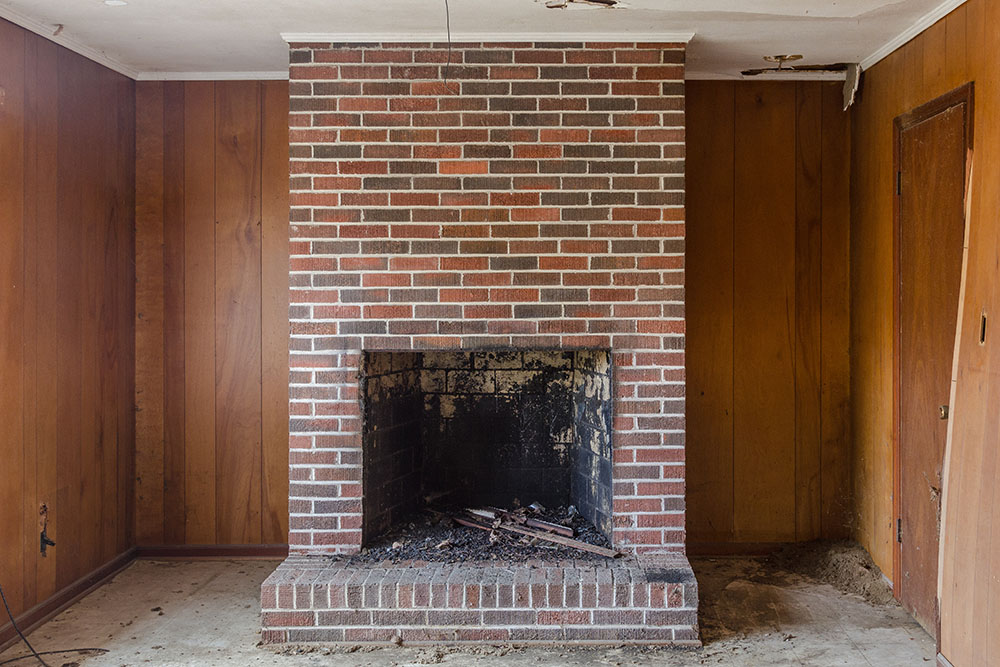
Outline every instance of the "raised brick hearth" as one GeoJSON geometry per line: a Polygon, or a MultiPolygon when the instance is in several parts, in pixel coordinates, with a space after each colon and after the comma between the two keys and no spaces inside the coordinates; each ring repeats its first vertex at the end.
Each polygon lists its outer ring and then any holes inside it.
{"type": "MultiPolygon", "coordinates": [[[[453,44],[383,44],[291,44],[290,544],[293,555],[264,586],[266,640],[385,641],[398,632],[405,638],[687,641],[696,639],[696,594],[684,554],[684,45],[656,43],[467,43],[453,44]],[[366,355],[382,349],[401,352],[454,351],[611,350],[612,380],[610,522],[611,539],[630,557],[600,566],[575,567],[498,564],[347,569],[324,555],[355,553],[370,534],[384,529],[398,512],[365,488],[365,479],[384,479],[375,450],[366,450],[362,389],[366,355]],[[537,581],[553,583],[544,599],[503,598],[507,579],[537,581]],[[424,611],[391,612],[393,605],[417,605],[416,584],[432,583],[424,611]],[[432,594],[441,576],[453,586],[470,585],[459,600],[432,594]],[[376,602],[362,585],[360,601],[341,586],[345,577],[389,596],[376,602]],[[653,556],[669,559],[670,567],[647,566],[653,556]],[[366,506],[390,515],[368,516],[366,506]]],[[[463,370],[403,368],[414,384],[425,370],[463,370]]]]}
{"type": "Polygon", "coordinates": [[[564,641],[697,644],[697,585],[685,558],[677,554],[600,562],[540,561],[519,565],[406,562],[346,567],[307,557],[292,556],[264,584],[262,594],[264,642],[319,642],[386,643],[398,638],[408,643],[509,642],[519,643],[564,641]]]}

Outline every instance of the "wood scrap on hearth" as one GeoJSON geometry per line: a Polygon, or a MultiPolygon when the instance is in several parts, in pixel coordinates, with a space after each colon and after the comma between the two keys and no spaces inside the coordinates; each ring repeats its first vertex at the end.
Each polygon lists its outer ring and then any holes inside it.
{"type": "Polygon", "coordinates": [[[489,531],[494,535],[498,529],[519,534],[611,558],[619,557],[621,553],[616,550],[594,545],[559,534],[547,532],[543,530],[513,523],[501,514],[495,513],[497,517],[489,523],[484,522],[490,518],[484,515],[492,512],[492,510],[466,510],[468,517],[455,516],[451,517],[456,523],[468,527],[489,531]]]}
{"type": "Polygon", "coordinates": [[[491,507],[476,509],[467,509],[466,511],[475,516],[493,521],[500,520],[519,525],[524,525],[545,531],[559,534],[570,538],[574,537],[574,530],[570,527],[526,516],[523,510],[510,511],[499,508],[491,507]]]}

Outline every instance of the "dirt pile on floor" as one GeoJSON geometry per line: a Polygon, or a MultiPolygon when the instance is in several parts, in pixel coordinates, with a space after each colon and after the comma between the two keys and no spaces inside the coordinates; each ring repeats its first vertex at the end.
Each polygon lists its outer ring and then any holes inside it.
{"type": "Polygon", "coordinates": [[[861,596],[871,604],[880,605],[890,604],[893,600],[893,593],[882,573],[866,551],[856,543],[848,541],[827,542],[819,541],[787,546],[764,560],[767,564],[830,584],[842,592],[861,596]]]}

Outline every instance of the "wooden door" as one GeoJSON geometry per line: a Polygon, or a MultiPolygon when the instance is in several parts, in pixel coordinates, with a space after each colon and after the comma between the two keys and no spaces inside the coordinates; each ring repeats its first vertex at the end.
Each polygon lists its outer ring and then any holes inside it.
{"type": "Polygon", "coordinates": [[[958,313],[964,237],[964,202],[969,109],[968,98],[948,96],[946,100],[903,117],[897,122],[898,198],[898,342],[897,533],[898,564],[894,589],[901,603],[932,635],[938,634],[937,568],[941,512],[941,496],[953,354],[958,313]]]}

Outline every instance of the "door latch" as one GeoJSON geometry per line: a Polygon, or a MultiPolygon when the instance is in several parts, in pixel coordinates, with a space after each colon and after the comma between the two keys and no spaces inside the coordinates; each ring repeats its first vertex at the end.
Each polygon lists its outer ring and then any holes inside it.
{"type": "Polygon", "coordinates": [[[942,420],[947,420],[949,417],[949,405],[940,405],[939,408],[939,418],[942,420]]]}

